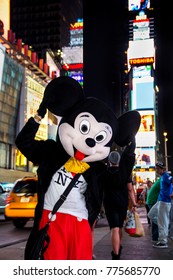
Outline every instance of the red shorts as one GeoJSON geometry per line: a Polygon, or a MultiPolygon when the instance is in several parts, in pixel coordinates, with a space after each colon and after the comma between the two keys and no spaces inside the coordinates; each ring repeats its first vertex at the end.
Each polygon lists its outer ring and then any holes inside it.
{"type": "MultiPolygon", "coordinates": [[[[48,231],[48,234],[50,238],[50,242],[44,254],[44,259],[47,260],[92,260],[92,234],[90,226],[87,220],[83,219],[79,219],[76,217],[69,214],[60,213],[58,212],[54,221],[51,221],[48,231]]],[[[43,214],[40,223],[40,228],[44,227],[48,219],[48,214],[51,212],[47,210],[43,210],[43,214]]]]}

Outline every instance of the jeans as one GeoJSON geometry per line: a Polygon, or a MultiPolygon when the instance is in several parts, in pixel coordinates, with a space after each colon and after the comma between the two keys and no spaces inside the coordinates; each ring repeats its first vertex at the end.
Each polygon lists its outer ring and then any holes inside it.
{"type": "MultiPolygon", "coordinates": [[[[151,225],[152,239],[154,241],[158,241],[158,235],[159,237],[158,232],[158,225],[155,223],[151,221],[151,225]]],[[[151,209],[154,204],[148,204],[149,211],[151,209]]]]}
{"type": "Polygon", "coordinates": [[[159,201],[158,216],[158,226],[159,236],[158,240],[162,242],[163,243],[167,243],[168,234],[169,226],[170,217],[171,203],[163,202],[164,201],[159,201]]]}

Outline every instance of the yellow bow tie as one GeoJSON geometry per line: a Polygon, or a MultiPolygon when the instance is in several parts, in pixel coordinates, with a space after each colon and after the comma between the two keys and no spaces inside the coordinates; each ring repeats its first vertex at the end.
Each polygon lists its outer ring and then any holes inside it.
{"type": "Polygon", "coordinates": [[[69,172],[78,174],[76,173],[84,173],[88,168],[89,170],[90,165],[85,162],[80,161],[72,157],[64,164],[65,169],[69,172]]]}

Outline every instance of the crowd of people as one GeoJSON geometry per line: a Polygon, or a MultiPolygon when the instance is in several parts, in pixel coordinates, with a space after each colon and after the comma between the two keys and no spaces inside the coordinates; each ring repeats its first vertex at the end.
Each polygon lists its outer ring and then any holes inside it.
{"type": "MultiPolygon", "coordinates": [[[[108,160],[108,176],[107,181],[109,177],[109,184],[107,184],[106,192],[104,202],[105,214],[110,228],[112,249],[111,255],[113,260],[120,259],[123,246],[122,245],[122,235],[124,224],[126,218],[127,210],[130,209],[135,212],[138,205],[136,197],[135,190],[133,183],[132,176],[128,178],[124,174],[122,175],[119,167],[121,158],[118,152],[114,151],[110,153],[108,160]],[[120,190],[116,190],[113,188],[113,184],[120,185],[120,176],[126,179],[127,185],[124,181],[124,188],[120,190]],[[116,183],[114,179],[112,179],[116,177],[116,183]],[[109,195],[111,190],[111,196],[109,195]]],[[[156,172],[157,178],[155,183],[148,179],[146,183],[146,188],[144,188],[140,196],[143,204],[146,209],[146,215],[148,224],[151,228],[151,239],[153,248],[168,248],[168,238],[173,241],[173,177],[165,169],[163,162],[156,162],[156,172]]]]}

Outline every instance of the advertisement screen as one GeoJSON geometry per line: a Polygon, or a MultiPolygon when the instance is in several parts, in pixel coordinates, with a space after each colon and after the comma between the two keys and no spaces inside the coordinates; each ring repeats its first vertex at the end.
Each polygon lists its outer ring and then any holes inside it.
{"type": "Polygon", "coordinates": [[[83,86],[83,71],[67,71],[67,76],[68,76],[76,80],[83,86]]]}
{"type": "Polygon", "coordinates": [[[135,167],[143,168],[147,168],[154,167],[155,165],[155,151],[154,147],[143,147],[139,148],[136,148],[135,152],[136,154],[136,158],[135,167]]]}
{"type": "Polygon", "coordinates": [[[83,47],[76,46],[74,47],[64,47],[62,48],[63,54],[63,63],[66,64],[72,64],[83,63],[83,47]]]}
{"type": "Polygon", "coordinates": [[[148,111],[147,110],[145,111],[139,111],[139,112],[141,116],[141,123],[139,128],[139,132],[148,131],[155,131],[154,113],[154,109],[152,112],[152,110],[148,111]]]}
{"type": "Polygon", "coordinates": [[[9,29],[10,29],[10,1],[8,0],[9,1],[5,0],[1,0],[0,3],[0,20],[3,22],[4,26],[4,32],[3,37],[5,37],[5,39],[9,39],[8,38],[7,34],[9,29]]]}
{"type": "Polygon", "coordinates": [[[137,186],[139,186],[141,184],[146,184],[147,180],[149,180],[153,182],[154,182],[156,177],[156,173],[153,171],[144,172],[140,171],[142,172],[138,171],[140,172],[136,172],[136,178],[137,186]]]}
{"type": "Polygon", "coordinates": [[[139,147],[152,147],[156,145],[156,138],[155,131],[151,131],[147,132],[147,131],[145,132],[138,132],[136,135],[136,146],[139,147]]]}
{"type": "Polygon", "coordinates": [[[141,40],[148,39],[150,38],[150,34],[149,21],[148,19],[144,20],[139,20],[141,21],[134,20],[133,25],[133,38],[134,42],[136,40],[141,40]]]}
{"type": "Polygon", "coordinates": [[[147,40],[143,40],[129,41],[128,57],[128,61],[130,59],[138,58],[153,57],[154,57],[155,51],[154,43],[154,39],[145,39],[147,40]]]}
{"type": "Polygon", "coordinates": [[[128,9],[129,11],[142,10],[150,8],[150,0],[129,0],[128,3],[128,9]]]}
{"type": "Polygon", "coordinates": [[[152,66],[150,65],[145,65],[141,66],[134,66],[132,70],[133,72],[132,71],[133,78],[140,78],[149,77],[151,76],[151,72],[152,66]]]}
{"type": "Polygon", "coordinates": [[[148,77],[145,81],[142,79],[133,79],[133,90],[131,94],[131,105],[132,109],[138,109],[136,110],[145,109],[153,109],[154,107],[154,86],[153,79],[152,77],[148,77]]]}

